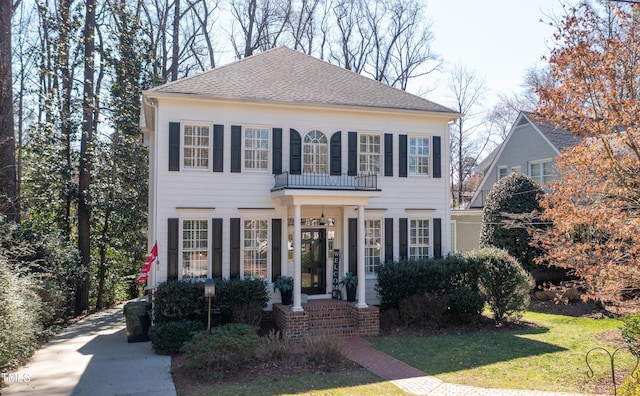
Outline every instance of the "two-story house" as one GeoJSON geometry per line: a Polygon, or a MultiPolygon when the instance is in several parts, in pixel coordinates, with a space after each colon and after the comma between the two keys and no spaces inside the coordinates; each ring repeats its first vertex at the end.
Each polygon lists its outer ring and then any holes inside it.
{"type": "Polygon", "coordinates": [[[574,137],[570,131],[557,129],[548,121],[527,112],[520,112],[502,144],[497,148],[482,162],[477,166],[476,171],[483,174],[483,178],[478,188],[475,192],[466,210],[452,211],[452,227],[456,236],[454,250],[466,251],[478,248],[482,217],[482,211],[488,193],[496,182],[510,173],[516,172],[523,173],[531,177],[543,187],[557,176],[555,170],[555,158],[563,149],[574,146],[579,142],[579,138],[574,137]]]}
{"type": "MultiPolygon", "coordinates": [[[[271,283],[281,274],[294,276],[294,299],[289,311],[293,314],[305,312],[304,300],[332,299],[336,280],[349,270],[358,276],[356,310],[366,310],[378,300],[374,290],[377,266],[386,260],[439,256],[449,251],[450,219],[448,170],[449,122],[460,115],[445,107],[288,48],[281,47],[143,92],[145,125],[144,138],[149,148],[150,165],[149,244],[158,243],[158,265],[153,268],[149,281],[150,287],[169,279],[192,279],[246,277],[262,278],[271,283]]],[[[280,294],[273,293],[269,307],[279,305],[280,294]]]]}

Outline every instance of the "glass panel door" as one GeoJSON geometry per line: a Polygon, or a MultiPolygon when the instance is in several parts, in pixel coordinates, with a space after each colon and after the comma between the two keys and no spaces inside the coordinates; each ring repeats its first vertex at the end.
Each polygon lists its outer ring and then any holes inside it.
{"type": "Polygon", "coordinates": [[[301,239],[301,253],[302,259],[301,266],[302,282],[301,284],[302,292],[310,295],[315,294],[322,294],[326,293],[326,229],[303,229],[301,239]]]}

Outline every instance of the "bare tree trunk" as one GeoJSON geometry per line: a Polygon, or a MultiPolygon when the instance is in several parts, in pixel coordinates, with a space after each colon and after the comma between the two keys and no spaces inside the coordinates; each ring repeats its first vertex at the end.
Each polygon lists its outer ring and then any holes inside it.
{"type": "Polygon", "coordinates": [[[71,193],[74,189],[71,171],[73,163],[72,154],[72,145],[73,129],[71,123],[72,103],[71,99],[73,86],[73,81],[70,69],[70,44],[69,46],[70,12],[71,0],[60,0],[58,24],[59,24],[59,37],[58,62],[62,79],[62,89],[61,124],[61,132],[65,143],[64,152],[67,170],[68,170],[66,191],[64,195],[65,200],[61,222],[61,228],[65,236],[69,238],[71,234],[71,214],[73,198],[71,193]]]}
{"type": "Polygon", "coordinates": [[[79,167],[78,226],[78,246],[82,266],[85,272],[82,280],[76,290],[75,313],[80,314],[89,308],[89,283],[91,257],[90,252],[91,218],[90,195],[90,186],[92,157],[91,148],[93,140],[94,116],[94,64],[95,46],[94,42],[95,26],[95,0],[87,0],[84,33],[84,77],[83,120],[79,167]]]}
{"type": "Polygon", "coordinates": [[[174,14],[173,25],[172,48],[171,78],[171,81],[174,81],[178,79],[179,51],[179,38],[180,12],[180,0],[174,0],[174,14]]]}
{"type": "Polygon", "coordinates": [[[11,37],[13,5],[11,0],[0,0],[0,213],[5,214],[10,220],[19,221],[19,205],[17,193],[15,151],[14,111],[13,106],[11,37]]]}

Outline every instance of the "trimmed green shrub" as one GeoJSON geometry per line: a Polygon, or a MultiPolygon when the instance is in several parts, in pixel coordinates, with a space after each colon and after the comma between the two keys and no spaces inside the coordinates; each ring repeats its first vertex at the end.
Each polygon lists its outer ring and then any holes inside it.
{"type": "MultiPolygon", "coordinates": [[[[265,280],[258,279],[238,279],[224,280],[215,279],[216,295],[211,299],[212,308],[220,312],[222,320],[217,320],[216,324],[230,323],[236,321],[253,325],[259,325],[262,317],[262,310],[269,300],[269,294],[265,280]]],[[[182,320],[195,320],[207,324],[208,302],[204,295],[204,282],[170,280],[159,285],[156,291],[153,309],[154,313],[154,323],[164,323],[182,320]]]]}
{"type": "Polygon", "coordinates": [[[20,275],[12,271],[4,258],[0,256],[0,372],[5,372],[16,367],[32,355],[36,345],[37,337],[42,329],[40,318],[41,310],[41,301],[35,290],[38,285],[29,277],[20,275]]]}
{"type": "Polygon", "coordinates": [[[153,306],[153,319],[155,324],[161,324],[171,322],[186,320],[199,321],[205,324],[207,320],[208,308],[204,294],[204,286],[203,282],[197,282],[169,280],[158,285],[155,292],[155,296],[153,306]]]}
{"type": "Polygon", "coordinates": [[[463,286],[473,289],[477,289],[478,270],[476,262],[467,260],[463,256],[450,255],[443,258],[418,261],[387,262],[380,265],[377,270],[377,282],[375,289],[381,301],[381,309],[399,308],[400,301],[411,296],[428,294],[445,295],[450,291],[463,286]]]}
{"type": "Polygon", "coordinates": [[[424,326],[429,325],[437,327],[442,324],[444,314],[447,312],[448,301],[446,296],[427,293],[422,295],[414,295],[400,301],[399,308],[400,318],[404,326],[424,326]]]}
{"type": "Polygon", "coordinates": [[[322,365],[340,363],[343,358],[341,351],[342,347],[341,342],[338,338],[324,335],[309,335],[304,338],[304,348],[307,361],[313,363],[322,365]]]}
{"type": "Polygon", "coordinates": [[[629,348],[630,351],[636,356],[640,356],[640,313],[633,313],[625,317],[621,329],[621,333],[623,340],[629,348]]]}
{"type": "Polygon", "coordinates": [[[150,335],[152,346],[155,352],[161,354],[173,354],[178,353],[186,342],[190,341],[195,333],[204,330],[204,326],[200,321],[183,320],[179,321],[165,323],[154,325],[150,328],[150,335]]]}
{"type": "Polygon", "coordinates": [[[520,264],[516,259],[509,255],[507,251],[492,247],[479,249],[469,253],[468,258],[479,265],[479,281],[481,296],[494,312],[494,319],[498,324],[502,324],[510,317],[518,317],[529,305],[529,294],[535,285],[531,276],[520,264]]]}
{"type": "Polygon", "coordinates": [[[234,371],[242,364],[252,359],[261,340],[251,325],[232,323],[217,327],[212,329],[210,335],[205,332],[196,333],[191,340],[182,347],[185,360],[185,366],[196,374],[222,377],[225,372],[234,371]]]}
{"type": "Polygon", "coordinates": [[[511,173],[494,184],[488,195],[484,206],[480,242],[481,247],[493,246],[504,249],[521,263],[528,271],[534,267],[534,258],[541,254],[538,249],[530,245],[531,238],[527,229],[532,223],[532,218],[526,219],[525,215],[530,216],[541,211],[538,197],[545,193],[536,182],[528,176],[521,173],[511,173]]]}
{"type": "Polygon", "coordinates": [[[461,286],[449,292],[447,295],[449,306],[449,317],[455,321],[466,322],[472,321],[480,316],[484,307],[484,301],[480,294],[478,289],[473,289],[466,286],[461,286]]]}
{"type": "Polygon", "coordinates": [[[262,315],[262,308],[266,307],[269,300],[269,293],[266,282],[261,279],[232,279],[216,280],[216,295],[212,302],[215,307],[219,309],[222,315],[222,323],[229,323],[236,322],[245,323],[253,325],[259,325],[262,315]]]}

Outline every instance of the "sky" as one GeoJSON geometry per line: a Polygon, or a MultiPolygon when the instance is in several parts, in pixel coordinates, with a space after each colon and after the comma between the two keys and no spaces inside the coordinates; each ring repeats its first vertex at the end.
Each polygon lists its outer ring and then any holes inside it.
{"type": "MultiPolygon", "coordinates": [[[[430,100],[446,105],[449,95],[446,88],[447,72],[453,65],[460,64],[474,71],[484,80],[487,92],[483,107],[490,109],[497,100],[498,92],[510,95],[519,91],[527,69],[536,65],[544,65],[540,58],[548,53],[553,41],[554,28],[549,26],[550,16],[562,16],[562,0],[427,0],[426,11],[432,22],[432,31],[434,35],[433,49],[445,62],[443,69],[445,73],[429,78],[439,82],[435,91],[426,95],[430,100]]],[[[575,4],[575,0],[568,3],[575,4]]]]}

